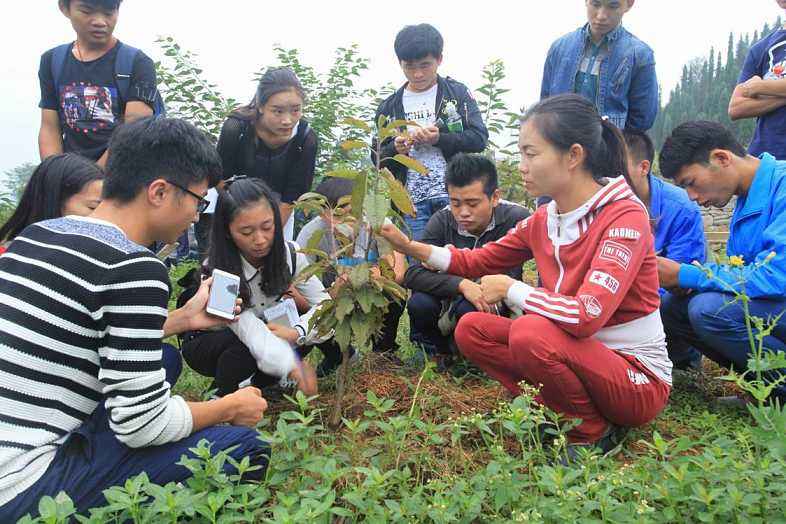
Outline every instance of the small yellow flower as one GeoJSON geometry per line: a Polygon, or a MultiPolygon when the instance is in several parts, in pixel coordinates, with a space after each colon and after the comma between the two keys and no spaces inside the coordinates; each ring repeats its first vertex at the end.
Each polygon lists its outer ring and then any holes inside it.
{"type": "Polygon", "coordinates": [[[731,256],[729,262],[731,266],[737,267],[741,267],[745,265],[744,260],[742,256],[731,256]]]}

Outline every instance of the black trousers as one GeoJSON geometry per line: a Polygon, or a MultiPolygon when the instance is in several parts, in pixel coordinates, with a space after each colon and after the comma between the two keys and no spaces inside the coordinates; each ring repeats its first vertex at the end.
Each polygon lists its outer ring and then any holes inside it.
{"type": "MultiPolygon", "coordinates": [[[[190,334],[185,337],[181,349],[183,358],[192,369],[201,375],[215,378],[211,389],[216,389],[219,396],[223,396],[238,390],[238,384],[251,377],[252,385],[262,388],[269,387],[277,383],[281,379],[258,370],[256,361],[248,349],[229,328],[214,332],[205,332],[190,334]]],[[[335,343],[329,341],[318,346],[325,355],[340,358],[340,351],[335,343]]],[[[301,358],[306,356],[313,347],[307,346],[298,350],[301,358]]]]}

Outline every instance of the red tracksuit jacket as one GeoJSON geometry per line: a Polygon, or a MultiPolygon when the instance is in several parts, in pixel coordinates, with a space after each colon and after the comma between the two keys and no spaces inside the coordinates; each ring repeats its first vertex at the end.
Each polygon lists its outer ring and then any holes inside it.
{"type": "Polygon", "coordinates": [[[543,286],[538,289],[519,281],[511,287],[507,299],[510,305],[550,319],[567,332],[577,338],[594,337],[612,349],[635,356],[661,379],[671,384],[671,363],[668,358],[659,310],[659,286],[653,237],[646,209],[635,196],[623,177],[612,180],[579,208],[569,213],[558,215],[555,201],[551,202],[520,223],[503,238],[477,250],[434,248],[429,263],[454,274],[472,278],[501,273],[505,269],[534,257],[543,286]]]}

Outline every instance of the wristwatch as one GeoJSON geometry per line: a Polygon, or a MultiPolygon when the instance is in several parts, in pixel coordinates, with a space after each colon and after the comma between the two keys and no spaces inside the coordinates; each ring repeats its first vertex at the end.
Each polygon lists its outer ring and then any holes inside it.
{"type": "Polygon", "coordinates": [[[295,325],[294,328],[299,334],[298,338],[296,339],[296,343],[297,347],[304,346],[306,342],[306,334],[304,329],[299,325],[295,325]]]}

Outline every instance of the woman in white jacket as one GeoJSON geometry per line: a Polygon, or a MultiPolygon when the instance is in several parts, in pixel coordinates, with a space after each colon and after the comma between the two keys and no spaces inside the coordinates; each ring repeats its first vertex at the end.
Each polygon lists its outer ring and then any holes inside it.
{"type": "Polygon", "coordinates": [[[213,224],[208,258],[204,268],[207,274],[218,269],[240,276],[240,296],[243,300],[243,311],[231,326],[219,331],[193,333],[186,336],[182,349],[183,357],[192,369],[203,375],[213,377],[218,397],[235,391],[240,383],[250,378],[253,385],[264,389],[286,376],[296,381],[300,389],[309,394],[316,393],[316,380],[314,370],[301,359],[314,345],[318,345],[328,359],[334,360],[339,347],[328,337],[319,338],[315,330],[309,330],[309,321],[323,301],[330,299],[319,279],[313,276],[293,286],[307,303],[307,311],[299,316],[294,301],[287,296],[295,278],[310,263],[295,244],[284,240],[278,204],[270,189],[259,179],[239,177],[228,180],[219,194],[213,224]],[[291,322],[277,323],[264,321],[270,314],[271,308],[275,308],[277,318],[289,307],[291,322]]]}

